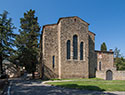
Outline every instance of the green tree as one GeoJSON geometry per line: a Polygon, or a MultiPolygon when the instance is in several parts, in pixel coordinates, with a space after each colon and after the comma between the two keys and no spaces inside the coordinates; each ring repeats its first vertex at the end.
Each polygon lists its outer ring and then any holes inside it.
{"type": "Polygon", "coordinates": [[[116,66],[117,70],[125,70],[125,61],[124,56],[123,58],[120,52],[120,49],[116,48],[115,47],[114,54],[114,62],[116,66]]]}
{"type": "Polygon", "coordinates": [[[24,14],[24,18],[20,18],[21,28],[19,31],[19,33],[21,34],[17,35],[16,40],[15,42],[18,49],[18,58],[20,62],[21,65],[25,66],[25,67],[27,71],[28,72],[33,74],[33,79],[34,77],[34,73],[36,69],[36,63],[38,63],[38,59],[39,47],[39,41],[40,31],[40,27],[38,23],[38,19],[39,18],[35,17],[35,10],[30,10],[25,13],[24,14]]]}
{"type": "Polygon", "coordinates": [[[7,18],[8,12],[6,11],[4,11],[3,14],[0,14],[0,74],[3,73],[2,65],[2,61],[5,59],[9,58],[9,56],[15,51],[13,50],[14,42],[15,34],[13,33],[13,29],[15,29],[14,24],[13,26],[12,19],[11,18],[7,18]]]}
{"type": "Polygon", "coordinates": [[[107,51],[107,47],[104,41],[101,45],[101,51],[107,51]]]}
{"type": "Polygon", "coordinates": [[[117,70],[125,70],[125,59],[123,57],[117,58],[119,57],[115,58],[114,59],[117,70]]]}
{"type": "Polygon", "coordinates": [[[121,50],[116,47],[114,51],[114,57],[117,58],[121,57],[120,51],[121,50]]]}

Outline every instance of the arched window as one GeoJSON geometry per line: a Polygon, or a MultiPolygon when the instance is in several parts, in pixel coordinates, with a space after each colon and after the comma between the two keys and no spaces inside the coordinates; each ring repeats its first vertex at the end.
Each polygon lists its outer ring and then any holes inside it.
{"type": "Polygon", "coordinates": [[[55,66],[55,56],[53,56],[52,59],[53,59],[52,64],[53,69],[55,66]]]}
{"type": "Polygon", "coordinates": [[[68,40],[67,43],[67,59],[70,59],[70,40],[68,40]]]}
{"type": "Polygon", "coordinates": [[[78,39],[77,35],[74,35],[73,38],[73,59],[77,59],[78,57],[78,39]]]}
{"type": "Polygon", "coordinates": [[[80,60],[83,60],[83,42],[81,42],[80,45],[80,60]]]}
{"type": "Polygon", "coordinates": [[[99,62],[99,70],[101,70],[101,62],[99,62]]]}

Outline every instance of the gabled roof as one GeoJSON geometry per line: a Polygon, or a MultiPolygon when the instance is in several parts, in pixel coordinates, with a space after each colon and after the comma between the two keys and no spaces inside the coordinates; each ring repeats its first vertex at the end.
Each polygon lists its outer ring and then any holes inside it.
{"type": "Polygon", "coordinates": [[[115,52],[111,51],[113,52],[109,51],[103,51],[95,50],[95,52],[100,53],[108,53],[113,54],[115,52]]]}
{"type": "Polygon", "coordinates": [[[72,16],[70,17],[63,17],[59,18],[58,22],[54,24],[48,24],[43,26],[43,27],[48,26],[58,25],[58,24],[62,19],[73,18],[77,18],[86,23],[89,25],[90,24],[80,18],[76,16],[72,16]]]}
{"type": "Polygon", "coordinates": [[[73,18],[77,18],[86,23],[89,25],[91,25],[85,21],[84,20],[77,16],[72,16],[70,17],[63,17],[59,18],[58,23],[57,21],[57,25],[62,19],[73,18]]]}
{"type": "Polygon", "coordinates": [[[80,18],[81,17],[76,16],[72,16],[70,17],[63,17],[59,18],[58,22],[54,24],[48,24],[43,26],[42,31],[43,33],[43,29],[48,26],[54,26],[59,24],[59,23],[62,19],[73,18],[77,18],[84,22],[85,23],[89,25],[89,23],[88,23],[80,18]]]}
{"type": "Polygon", "coordinates": [[[87,31],[93,34],[93,35],[97,35],[96,34],[90,31],[87,31]]]}

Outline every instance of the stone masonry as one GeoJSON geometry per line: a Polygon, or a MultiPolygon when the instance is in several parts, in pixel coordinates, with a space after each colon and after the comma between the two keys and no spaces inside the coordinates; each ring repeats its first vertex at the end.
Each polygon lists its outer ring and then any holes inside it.
{"type": "Polygon", "coordinates": [[[41,59],[42,67],[41,69],[43,78],[68,78],[86,78],[99,76],[100,77],[101,76],[99,72],[109,70],[109,69],[114,70],[113,52],[111,51],[104,52],[100,51],[95,51],[95,35],[94,33],[89,31],[88,28],[89,24],[80,18],[76,16],[72,17],[68,17],[60,18],[56,24],[52,24],[43,26],[42,34],[41,39],[41,59]],[[101,64],[100,68],[99,65],[99,64],[101,64]]]}

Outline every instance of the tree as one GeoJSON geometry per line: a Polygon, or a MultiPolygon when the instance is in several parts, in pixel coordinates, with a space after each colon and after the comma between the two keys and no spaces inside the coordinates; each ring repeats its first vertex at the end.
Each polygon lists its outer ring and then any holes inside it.
{"type": "Polygon", "coordinates": [[[114,62],[116,66],[117,70],[125,70],[125,61],[124,56],[123,58],[120,52],[120,49],[116,48],[115,47],[114,54],[114,62]]]}
{"type": "Polygon", "coordinates": [[[39,48],[39,42],[38,44],[39,40],[40,32],[40,27],[37,21],[39,19],[33,14],[35,14],[35,10],[30,10],[25,13],[24,14],[24,18],[20,18],[21,28],[19,31],[20,34],[16,36],[16,40],[15,42],[18,49],[18,58],[20,62],[21,65],[25,66],[25,67],[27,71],[28,72],[33,74],[33,78],[34,78],[34,74],[36,67],[36,63],[38,63],[38,54],[39,50],[38,46],[39,48]]]}
{"type": "Polygon", "coordinates": [[[0,74],[4,73],[3,72],[2,65],[2,61],[5,59],[9,58],[9,57],[14,51],[13,47],[14,45],[14,41],[15,35],[13,31],[14,28],[15,30],[14,24],[13,26],[12,19],[11,18],[7,18],[8,12],[6,11],[4,11],[3,14],[0,14],[0,74]]]}
{"type": "Polygon", "coordinates": [[[125,70],[125,59],[122,57],[117,58],[119,57],[115,58],[114,57],[115,64],[117,68],[117,70],[125,70]]]}
{"type": "Polygon", "coordinates": [[[117,58],[121,57],[120,51],[121,50],[116,47],[114,51],[114,57],[117,58]]]}
{"type": "Polygon", "coordinates": [[[107,51],[107,47],[104,41],[101,45],[101,51],[107,51]]]}

